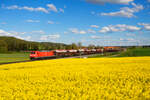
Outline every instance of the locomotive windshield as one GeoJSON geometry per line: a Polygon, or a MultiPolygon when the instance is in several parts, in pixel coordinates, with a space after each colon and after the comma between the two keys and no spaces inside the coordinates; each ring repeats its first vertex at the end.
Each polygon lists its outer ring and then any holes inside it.
{"type": "Polygon", "coordinates": [[[31,54],[35,54],[35,52],[31,52],[31,54]]]}

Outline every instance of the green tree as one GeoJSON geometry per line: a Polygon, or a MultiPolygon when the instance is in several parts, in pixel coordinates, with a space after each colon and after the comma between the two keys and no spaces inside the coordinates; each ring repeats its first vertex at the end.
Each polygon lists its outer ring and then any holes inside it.
{"type": "Polygon", "coordinates": [[[1,40],[0,41],[0,52],[7,52],[8,51],[7,44],[5,41],[1,40]]]}
{"type": "Polygon", "coordinates": [[[88,47],[88,49],[94,49],[95,47],[95,45],[90,44],[88,47]]]}
{"type": "Polygon", "coordinates": [[[68,50],[72,49],[72,46],[71,45],[67,45],[66,48],[68,50]]]}
{"type": "Polygon", "coordinates": [[[78,48],[81,49],[82,47],[82,43],[80,41],[78,44],[78,48]]]}
{"type": "Polygon", "coordinates": [[[72,49],[78,49],[78,46],[74,43],[72,43],[71,47],[72,45],[72,49]]]}

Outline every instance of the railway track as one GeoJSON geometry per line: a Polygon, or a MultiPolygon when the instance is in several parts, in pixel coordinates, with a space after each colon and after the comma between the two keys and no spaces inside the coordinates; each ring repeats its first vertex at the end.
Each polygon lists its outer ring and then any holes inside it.
{"type": "MultiPolygon", "coordinates": [[[[58,59],[62,59],[75,58],[85,58],[89,56],[92,56],[90,55],[80,55],[82,56],[77,56],[65,57],[51,58],[45,59],[31,60],[20,61],[12,62],[0,63],[0,65],[11,64],[17,63],[30,62],[44,60],[49,60],[58,59]]],[[[95,53],[94,55],[96,55],[95,53]]]]}
{"type": "Polygon", "coordinates": [[[26,60],[24,61],[20,61],[12,62],[0,63],[0,65],[11,64],[16,63],[29,62],[33,62],[30,60],[26,60]]]}

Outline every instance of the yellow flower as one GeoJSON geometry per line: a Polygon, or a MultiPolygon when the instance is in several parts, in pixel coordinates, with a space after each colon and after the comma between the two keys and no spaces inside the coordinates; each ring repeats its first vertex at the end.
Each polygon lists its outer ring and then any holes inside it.
{"type": "Polygon", "coordinates": [[[96,58],[80,59],[82,58],[68,59],[46,60],[29,62],[4,65],[0,65],[0,99],[9,100],[39,100],[99,100],[103,99],[107,100],[111,99],[122,100],[135,100],[139,99],[143,100],[150,99],[150,57],[129,57],[125,58],[96,58]]]}

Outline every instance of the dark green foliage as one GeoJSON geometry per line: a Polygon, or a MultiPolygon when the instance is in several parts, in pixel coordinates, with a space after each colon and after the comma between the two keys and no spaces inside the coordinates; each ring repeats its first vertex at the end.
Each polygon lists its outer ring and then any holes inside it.
{"type": "Polygon", "coordinates": [[[143,47],[145,46],[141,47],[129,47],[128,46],[127,51],[115,52],[106,52],[103,54],[93,55],[95,56],[89,56],[89,58],[93,58],[106,57],[131,57],[146,56],[150,56],[150,47],[148,46],[143,47]]]}
{"type": "Polygon", "coordinates": [[[123,52],[118,56],[123,57],[129,57],[142,56],[150,56],[150,47],[145,48],[147,47],[136,47],[134,48],[127,49],[127,51],[125,52],[123,52]]]}
{"type": "Polygon", "coordinates": [[[72,43],[71,47],[72,45],[72,49],[78,49],[78,46],[74,43],[72,43]]]}
{"type": "MultiPolygon", "coordinates": [[[[8,47],[8,51],[16,51],[27,50],[28,41],[27,43],[26,41],[19,39],[15,39],[17,38],[11,37],[2,36],[1,35],[0,40],[5,41],[5,43],[6,43],[8,47]]],[[[1,44],[1,43],[0,42],[0,44],[1,44]]]]}
{"type": "Polygon", "coordinates": [[[61,43],[42,42],[35,42],[27,41],[19,39],[12,37],[0,36],[0,52],[15,51],[27,51],[42,50],[49,50],[62,49],[66,49],[66,47],[69,46],[61,43]]]}
{"type": "Polygon", "coordinates": [[[88,47],[88,49],[95,49],[97,47],[94,45],[90,44],[88,47]]]}
{"type": "Polygon", "coordinates": [[[1,40],[0,41],[0,52],[7,52],[8,50],[7,43],[5,41],[1,40]]]}
{"type": "Polygon", "coordinates": [[[65,48],[68,50],[72,49],[72,47],[73,46],[69,45],[65,48]]]}
{"type": "Polygon", "coordinates": [[[121,53],[119,52],[106,52],[102,54],[100,54],[92,55],[87,58],[93,58],[106,57],[115,57],[121,53]]]}
{"type": "Polygon", "coordinates": [[[0,43],[1,49],[0,47],[0,52],[5,52],[16,51],[14,52],[19,51],[28,51],[43,50],[49,50],[64,49],[68,49],[66,50],[72,49],[87,48],[91,49],[96,48],[101,48],[100,46],[90,45],[87,47],[82,46],[82,43],[79,42],[78,44],[73,43],[69,45],[68,45],[61,43],[44,42],[39,42],[27,41],[15,38],[16,37],[0,36],[0,41],[1,39],[0,43]],[[1,46],[1,45],[5,45],[6,46],[1,46]],[[2,41],[4,42],[1,42],[2,41]]]}

